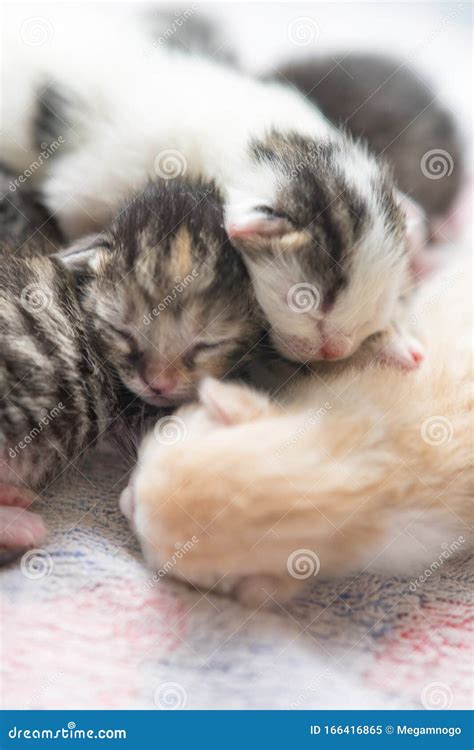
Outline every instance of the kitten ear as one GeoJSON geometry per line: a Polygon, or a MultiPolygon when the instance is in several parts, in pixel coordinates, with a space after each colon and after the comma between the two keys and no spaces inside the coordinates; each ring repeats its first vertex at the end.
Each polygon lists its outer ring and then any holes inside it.
{"type": "Polygon", "coordinates": [[[104,245],[103,239],[100,235],[90,234],[80,239],[64,250],[54,255],[59,262],[71,271],[78,274],[85,273],[95,273],[108,256],[108,249],[104,245]]]}
{"type": "Polygon", "coordinates": [[[395,197],[398,204],[402,209],[405,216],[409,258],[410,260],[410,271],[414,282],[418,283],[433,273],[436,269],[438,265],[437,259],[430,249],[427,249],[429,239],[428,232],[428,224],[426,216],[422,208],[413,200],[398,190],[395,190],[395,197]]]}
{"type": "Polygon", "coordinates": [[[294,227],[289,220],[273,212],[271,208],[247,208],[232,206],[226,206],[225,228],[230,239],[238,246],[248,247],[276,237],[281,237],[293,231],[294,227]]]}
{"type": "Polygon", "coordinates": [[[269,410],[270,402],[268,397],[245,386],[232,383],[224,383],[209,377],[203,380],[199,390],[200,400],[212,418],[223,425],[232,425],[251,421],[269,410]]]}

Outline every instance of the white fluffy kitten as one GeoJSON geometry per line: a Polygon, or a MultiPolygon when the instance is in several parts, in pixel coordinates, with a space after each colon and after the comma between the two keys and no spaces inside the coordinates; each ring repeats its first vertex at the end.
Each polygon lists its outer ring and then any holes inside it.
{"type": "Polygon", "coordinates": [[[201,389],[201,404],[180,410],[174,418],[175,442],[158,427],[144,442],[135,474],[121,498],[122,508],[131,519],[148,562],[154,569],[173,559],[172,574],[199,586],[232,593],[243,601],[255,603],[288,596],[318,573],[322,576],[335,576],[366,569],[416,576],[449,548],[451,552],[467,549],[472,538],[473,502],[473,360],[471,284],[471,263],[467,260],[452,266],[427,285],[416,309],[416,322],[429,352],[424,366],[409,376],[375,367],[358,371],[347,368],[324,383],[318,378],[296,381],[279,404],[246,387],[206,380],[201,389]],[[175,545],[193,539],[178,561],[175,545]]]}
{"type": "Polygon", "coordinates": [[[38,159],[33,124],[46,117],[48,130],[61,133],[65,143],[35,171],[47,204],[70,239],[104,226],[131,190],[141,187],[150,176],[203,175],[217,179],[226,200],[225,224],[231,240],[241,252],[251,274],[259,302],[269,322],[274,343],[284,356],[299,361],[348,358],[369,335],[387,332],[378,349],[381,357],[408,369],[417,367],[422,352],[415,342],[390,325],[398,320],[399,299],[408,293],[411,281],[404,213],[405,200],[396,194],[390,178],[374,157],[335,128],[298,93],[280,84],[259,82],[221,64],[157,46],[147,39],[138,13],[80,6],[51,7],[44,15],[39,32],[46,36],[44,44],[28,44],[28,11],[8,9],[4,56],[10,62],[2,83],[4,120],[0,144],[4,156],[20,172],[38,159]]]}

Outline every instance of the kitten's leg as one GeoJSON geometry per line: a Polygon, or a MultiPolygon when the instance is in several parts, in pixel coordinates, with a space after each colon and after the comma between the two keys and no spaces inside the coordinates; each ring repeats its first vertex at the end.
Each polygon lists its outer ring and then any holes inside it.
{"type": "Polygon", "coordinates": [[[0,545],[11,548],[20,547],[27,547],[36,545],[42,541],[47,533],[44,524],[39,515],[26,510],[36,497],[34,493],[27,489],[12,485],[0,484],[0,545]]]}
{"type": "Polygon", "coordinates": [[[409,371],[417,369],[424,360],[424,350],[420,342],[414,337],[394,325],[393,325],[388,333],[383,336],[382,340],[375,345],[374,357],[376,361],[382,364],[395,367],[405,371],[409,371]]]}

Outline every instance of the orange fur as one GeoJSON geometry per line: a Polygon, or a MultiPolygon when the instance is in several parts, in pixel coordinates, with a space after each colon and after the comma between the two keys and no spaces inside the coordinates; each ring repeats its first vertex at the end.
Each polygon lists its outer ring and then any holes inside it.
{"type": "Polygon", "coordinates": [[[320,378],[292,381],[280,406],[248,388],[206,380],[201,390],[201,405],[184,407],[175,417],[183,435],[181,441],[166,446],[156,433],[146,438],[132,482],[135,500],[134,523],[148,562],[154,567],[174,556],[176,545],[197,536],[198,540],[173,567],[173,574],[200,586],[231,592],[248,603],[265,601],[272,595],[283,599],[309,580],[289,575],[289,559],[296,550],[305,550],[317,555],[321,575],[338,575],[371,567],[394,573],[415,571],[437,557],[441,546],[460,536],[467,545],[472,517],[472,417],[473,413],[470,266],[465,258],[424,286],[411,320],[427,348],[427,360],[418,371],[409,375],[377,367],[337,370],[323,382],[320,378]]]}

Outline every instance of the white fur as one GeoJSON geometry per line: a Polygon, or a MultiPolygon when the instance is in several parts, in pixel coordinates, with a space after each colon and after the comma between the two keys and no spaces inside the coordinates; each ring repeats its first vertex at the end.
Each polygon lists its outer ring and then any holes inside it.
{"type": "Polygon", "coordinates": [[[4,53],[16,75],[5,75],[3,91],[4,111],[0,145],[2,152],[20,172],[37,156],[31,142],[31,111],[34,89],[49,79],[78,95],[84,103],[75,114],[74,132],[67,131],[65,152],[71,142],[80,149],[69,154],[52,170],[45,189],[50,209],[57,212],[67,233],[73,238],[109,220],[120,202],[149,177],[156,176],[155,158],[166,149],[177,151],[185,157],[187,174],[205,174],[217,178],[230,194],[241,191],[246,194],[249,178],[257,193],[273,187],[258,178],[256,183],[243,167],[242,160],[250,136],[262,136],[271,128],[294,128],[315,138],[328,138],[332,129],[322,116],[298,94],[277,84],[263,84],[207,60],[153,47],[136,17],[119,14],[112,8],[92,10],[82,7],[51,8],[44,15],[55,32],[45,45],[29,47],[21,41],[21,28],[30,11],[9,9],[6,19],[8,29],[4,53]]]}

